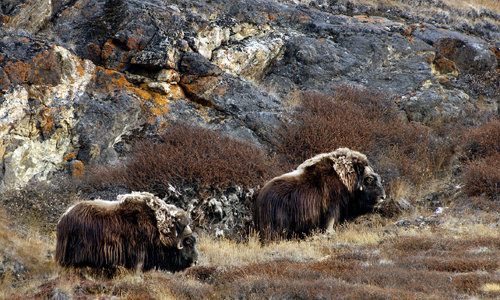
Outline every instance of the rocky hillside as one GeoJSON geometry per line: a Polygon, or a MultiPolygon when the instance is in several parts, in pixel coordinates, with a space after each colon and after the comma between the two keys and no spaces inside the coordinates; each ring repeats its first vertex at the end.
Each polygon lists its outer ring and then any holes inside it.
{"type": "Polygon", "coordinates": [[[204,1],[38,0],[34,1],[12,0],[3,2],[0,7],[0,124],[1,190],[24,186],[31,180],[49,180],[59,172],[81,173],[89,165],[117,162],[130,141],[163,132],[171,120],[191,120],[212,128],[221,129],[237,137],[262,144],[267,132],[278,122],[283,111],[293,105],[294,96],[303,89],[331,93],[342,83],[363,86],[392,94],[405,119],[432,126],[457,120],[465,109],[475,108],[481,111],[498,113],[497,71],[500,54],[500,15],[498,11],[470,7],[459,10],[437,1],[432,10],[421,1],[403,1],[396,7],[352,1],[314,1],[303,3],[291,1],[204,1]]]}

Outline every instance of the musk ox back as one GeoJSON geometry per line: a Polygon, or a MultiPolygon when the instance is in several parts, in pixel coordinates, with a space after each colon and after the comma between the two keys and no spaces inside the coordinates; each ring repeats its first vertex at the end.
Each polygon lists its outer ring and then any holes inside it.
{"type": "Polygon", "coordinates": [[[64,267],[86,267],[111,269],[121,266],[130,269],[146,271],[152,269],[179,271],[191,266],[198,259],[198,252],[196,248],[196,238],[189,227],[190,219],[186,212],[174,206],[167,204],[150,193],[137,193],[118,195],[118,201],[108,201],[100,200],[80,202],[68,209],[61,218],[57,226],[57,241],[55,258],[58,264],[64,267]]]}
{"type": "Polygon", "coordinates": [[[254,212],[254,224],[262,239],[290,238],[294,236],[300,237],[315,229],[329,229],[335,224],[350,220],[360,215],[372,212],[375,205],[385,197],[385,192],[381,184],[381,177],[373,171],[365,155],[346,148],[340,148],[332,152],[320,154],[303,162],[295,171],[277,177],[268,182],[260,191],[255,203],[254,212]]]}

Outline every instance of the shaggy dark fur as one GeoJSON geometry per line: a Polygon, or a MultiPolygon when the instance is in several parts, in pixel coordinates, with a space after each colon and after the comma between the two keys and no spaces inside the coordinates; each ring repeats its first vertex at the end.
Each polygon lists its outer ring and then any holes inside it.
{"type": "MultiPolygon", "coordinates": [[[[120,266],[130,269],[146,271],[154,268],[171,271],[180,271],[192,265],[198,259],[198,252],[196,248],[196,238],[193,234],[189,234],[182,240],[180,250],[175,243],[169,246],[162,245],[154,212],[147,205],[144,201],[130,200],[119,202],[102,201],[98,200],[80,202],[68,210],[62,217],[57,226],[57,241],[55,259],[61,266],[66,267],[114,268],[120,266]]],[[[190,221],[187,213],[180,221],[175,223],[174,227],[179,238],[190,221]]],[[[175,234],[172,230],[169,234],[175,234]]]]}
{"type": "Polygon", "coordinates": [[[381,184],[380,176],[374,172],[363,154],[345,148],[341,148],[331,153],[319,155],[306,161],[295,171],[275,178],[266,184],[260,192],[256,200],[254,210],[254,224],[262,239],[267,240],[282,238],[302,237],[316,229],[329,229],[335,224],[354,219],[356,217],[373,211],[374,206],[381,200],[385,198],[385,192],[381,184]]]}

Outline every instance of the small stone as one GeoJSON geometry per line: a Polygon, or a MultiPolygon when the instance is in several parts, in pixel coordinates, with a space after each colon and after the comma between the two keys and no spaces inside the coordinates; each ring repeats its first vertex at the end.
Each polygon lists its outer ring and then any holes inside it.
{"type": "Polygon", "coordinates": [[[177,84],[180,80],[180,76],[179,72],[176,71],[171,69],[161,69],[156,75],[156,80],[160,82],[164,82],[173,84],[177,84]]]}

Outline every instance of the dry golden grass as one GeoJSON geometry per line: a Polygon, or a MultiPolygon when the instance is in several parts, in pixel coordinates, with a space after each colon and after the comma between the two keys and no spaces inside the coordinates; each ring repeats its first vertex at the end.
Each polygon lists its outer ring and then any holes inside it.
{"type": "Polygon", "coordinates": [[[325,255],[318,242],[312,241],[307,242],[303,241],[287,241],[275,242],[264,245],[262,245],[256,236],[251,236],[247,242],[243,243],[239,243],[233,240],[215,238],[212,236],[204,235],[200,237],[200,243],[198,247],[201,256],[200,258],[201,266],[218,266],[227,267],[231,266],[238,267],[246,265],[283,259],[298,261],[308,261],[321,258],[325,255]]]}
{"type": "MultiPolygon", "coordinates": [[[[1,284],[0,299],[14,299],[33,298],[50,299],[57,295],[61,298],[96,299],[235,299],[285,298],[314,299],[341,297],[352,299],[383,299],[387,298],[410,299],[451,299],[473,297],[484,299],[494,299],[500,295],[500,260],[500,232],[494,223],[499,217],[494,214],[480,216],[491,223],[474,221],[478,214],[468,213],[458,215],[449,210],[439,218],[443,221],[437,226],[395,226],[393,221],[380,219],[377,215],[368,216],[361,221],[338,226],[332,233],[316,233],[302,240],[281,241],[261,244],[257,236],[251,235],[245,243],[204,234],[199,237],[200,264],[180,273],[157,272],[137,273],[124,270],[112,280],[91,272],[59,269],[47,256],[47,251],[54,248],[54,240],[39,236],[35,231],[23,237],[12,231],[5,218],[1,219],[0,241],[10,249],[30,269],[21,279],[5,276],[1,284]]],[[[399,218],[432,217],[432,213],[423,208],[419,208],[399,218]]]]}
{"type": "Polygon", "coordinates": [[[395,199],[393,200],[398,201],[401,199],[408,199],[411,195],[411,188],[410,184],[406,181],[405,180],[397,179],[390,183],[390,187],[391,187],[388,197],[390,199],[395,199]]]}
{"type": "Polygon", "coordinates": [[[488,284],[484,284],[481,288],[482,291],[487,292],[492,292],[499,293],[500,291],[500,284],[494,283],[486,283],[488,284]]]}

